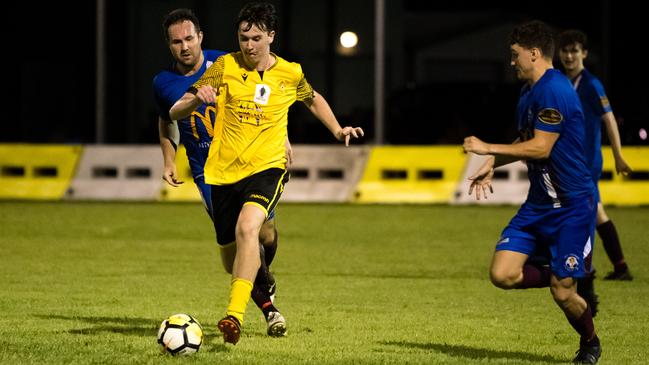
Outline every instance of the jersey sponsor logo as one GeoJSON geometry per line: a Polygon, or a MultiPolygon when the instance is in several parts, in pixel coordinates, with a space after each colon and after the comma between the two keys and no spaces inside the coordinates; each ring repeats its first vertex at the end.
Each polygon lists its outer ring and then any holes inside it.
{"type": "Polygon", "coordinates": [[[267,197],[257,194],[250,194],[250,198],[255,199],[259,199],[267,203],[269,203],[269,199],[267,197]]]}
{"type": "Polygon", "coordinates": [[[547,124],[554,125],[560,124],[563,120],[563,116],[557,109],[551,108],[543,108],[537,115],[538,119],[542,122],[547,124]]]}
{"type": "Polygon", "coordinates": [[[267,105],[271,91],[270,87],[268,85],[262,84],[258,84],[257,83],[255,92],[254,101],[262,105],[267,105]]]}
{"type": "Polygon", "coordinates": [[[206,64],[206,69],[210,67],[213,63],[213,61],[207,61],[206,64]]]}
{"type": "Polygon", "coordinates": [[[193,136],[197,140],[201,139],[198,128],[197,123],[197,119],[203,125],[207,133],[210,138],[214,136],[213,128],[214,122],[214,118],[216,114],[216,107],[210,105],[205,108],[205,114],[201,114],[199,111],[193,111],[189,118],[189,120],[193,136]]]}
{"type": "Polygon", "coordinates": [[[285,82],[283,81],[281,81],[279,85],[280,90],[283,91],[284,91],[285,87],[285,82]]]}
{"type": "Polygon", "coordinates": [[[244,82],[247,80],[248,75],[245,73],[244,73],[241,75],[244,82]]]}
{"type": "Polygon", "coordinates": [[[569,271],[575,271],[579,269],[579,261],[576,255],[569,255],[566,259],[564,263],[564,268],[569,271]]]}
{"type": "Polygon", "coordinates": [[[257,125],[264,124],[269,122],[269,118],[265,115],[261,107],[259,107],[256,103],[248,101],[239,101],[237,108],[237,113],[239,116],[239,121],[243,123],[253,124],[257,125]]]}

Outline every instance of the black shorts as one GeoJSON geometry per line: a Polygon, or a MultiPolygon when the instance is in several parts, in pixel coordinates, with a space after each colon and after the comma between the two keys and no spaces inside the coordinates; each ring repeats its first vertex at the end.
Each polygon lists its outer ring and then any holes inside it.
{"type": "Polygon", "coordinates": [[[289,174],[287,170],[276,168],[271,168],[245,178],[233,184],[227,185],[211,185],[211,196],[213,212],[213,220],[219,245],[225,245],[235,241],[235,229],[240,212],[244,204],[253,204],[265,211],[267,217],[274,209],[283,191],[285,183],[289,181],[289,174]]]}

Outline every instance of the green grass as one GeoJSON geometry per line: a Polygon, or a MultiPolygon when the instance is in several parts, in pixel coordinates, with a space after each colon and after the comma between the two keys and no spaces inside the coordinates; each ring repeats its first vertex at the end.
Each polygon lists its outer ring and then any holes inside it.
{"type": "MultiPolygon", "coordinates": [[[[287,318],[290,336],[278,339],[266,337],[263,319],[253,303],[249,305],[242,341],[236,346],[224,346],[214,323],[224,314],[230,279],[223,271],[210,222],[199,204],[43,203],[0,202],[0,363],[5,364],[247,364],[553,364],[570,362],[579,341],[546,289],[504,291],[491,286],[487,274],[491,256],[500,231],[515,212],[515,207],[282,205],[279,210],[280,247],[273,268],[278,284],[277,304],[287,318]],[[197,355],[180,360],[159,354],[156,339],[157,326],[165,317],[177,312],[191,313],[204,325],[207,340],[197,355]]],[[[649,208],[608,208],[607,212],[615,221],[635,280],[631,282],[595,282],[602,304],[595,322],[604,347],[601,364],[646,364],[649,309],[649,241],[647,231],[649,208]]],[[[612,268],[601,247],[597,246],[595,260],[601,277],[612,268]]]]}

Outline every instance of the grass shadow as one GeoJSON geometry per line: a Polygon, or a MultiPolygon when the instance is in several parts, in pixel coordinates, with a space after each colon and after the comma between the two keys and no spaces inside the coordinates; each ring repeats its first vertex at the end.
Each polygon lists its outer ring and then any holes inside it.
{"type": "Polygon", "coordinates": [[[498,359],[519,360],[535,362],[556,363],[565,363],[570,361],[566,359],[553,357],[548,355],[542,355],[519,351],[508,351],[474,347],[462,345],[427,343],[420,343],[401,341],[381,341],[380,345],[397,346],[406,348],[440,352],[449,356],[466,358],[478,360],[481,359],[487,359],[494,360],[498,359]]]}
{"type": "Polygon", "coordinates": [[[155,336],[160,323],[156,320],[137,317],[117,317],[95,316],[70,316],[54,314],[50,315],[34,315],[34,317],[45,319],[77,321],[81,321],[92,325],[92,327],[80,328],[74,328],[67,331],[68,333],[82,335],[96,335],[104,333],[114,333],[133,336],[155,336]]]}
{"type": "Polygon", "coordinates": [[[202,352],[211,353],[224,353],[232,351],[228,347],[228,346],[223,343],[208,343],[207,345],[205,342],[201,348],[202,352]]]}
{"type": "Polygon", "coordinates": [[[408,273],[399,274],[378,272],[376,273],[355,273],[333,272],[324,272],[320,273],[306,272],[292,272],[290,273],[281,273],[281,276],[308,277],[321,277],[344,278],[380,279],[416,279],[433,280],[441,278],[442,276],[440,271],[440,275],[433,273],[412,274],[408,273]]]}
{"type": "Polygon", "coordinates": [[[157,327],[145,327],[141,326],[135,327],[117,326],[103,325],[98,326],[85,328],[74,329],[68,330],[68,333],[74,334],[85,335],[97,335],[103,333],[114,333],[126,335],[145,337],[154,337],[157,333],[157,327]]]}

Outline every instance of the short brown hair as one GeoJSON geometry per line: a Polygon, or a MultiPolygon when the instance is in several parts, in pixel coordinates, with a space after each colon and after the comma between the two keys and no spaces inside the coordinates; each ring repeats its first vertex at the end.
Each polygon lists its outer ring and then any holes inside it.
{"type": "Polygon", "coordinates": [[[540,49],[544,57],[551,59],[553,58],[555,49],[555,31],[549,26],[543,22],[539,21],[531,21],[515,27],[510,35],[510,45],[517,44],[527,49],[536,48],[540,49]]]}
{"type": "Polygon", "coordinates": [[[166,41],[169,41],[169,35],[168,31],[170,26],[179,22],[186,21],[192,22],[194,26],[197,33],[200,32],[200,25],[198,19],[192,10],[184,8],[180,8],[172,11],[164,17],[162,24],[163,31],[164,35],[166,41]]]}

